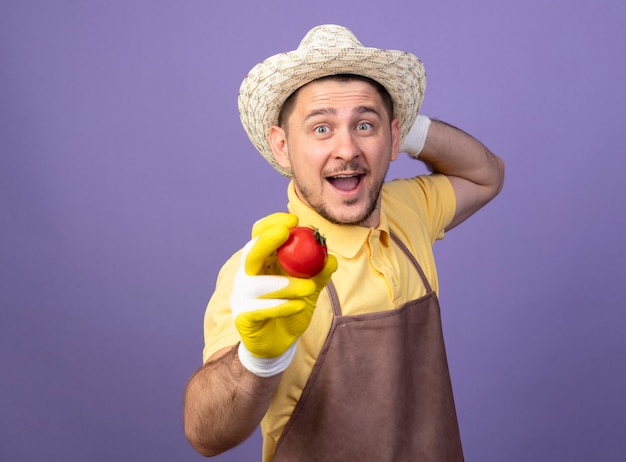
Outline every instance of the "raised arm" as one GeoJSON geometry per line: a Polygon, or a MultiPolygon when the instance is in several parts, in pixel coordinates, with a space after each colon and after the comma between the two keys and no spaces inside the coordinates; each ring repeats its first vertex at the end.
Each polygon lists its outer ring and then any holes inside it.
{"type": "Polygon", "coordinates": [[[438,120],[431,121],[423,116],[419,116],[416,122],[401,149],[427,164],[432,172],[447,175],[454,189],[456,198],[456,213],[447,230],[451,229],[465,220],[485,205],[499,193],[502,188],[504,179],[504,164],[502,160],[475,138],[454,126],[438,120]]]}

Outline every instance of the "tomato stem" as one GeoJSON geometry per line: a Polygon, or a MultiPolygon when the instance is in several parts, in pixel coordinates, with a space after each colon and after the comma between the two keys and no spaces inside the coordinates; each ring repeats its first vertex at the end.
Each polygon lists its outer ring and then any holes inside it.
{"type": "Polygon", "coordinates": [[[315,238],[321,246],[324,246],[326,241],[326,239],[324,235],[320,233],[318,228],[314,228],[314,236],[315,238]]]}

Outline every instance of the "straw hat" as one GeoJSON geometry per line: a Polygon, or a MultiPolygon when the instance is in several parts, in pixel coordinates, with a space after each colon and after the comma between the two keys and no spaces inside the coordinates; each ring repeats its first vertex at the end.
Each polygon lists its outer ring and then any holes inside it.
{"type": "Polygon", "coordinates": [[[318,78],[339,74],[356,74],[375,80],[385,87],[393,100],[394,114],[399,121],[401,142],[405,137],[415,120],[422,102],[426,83],[425,71],[422,63],[416,56],[407,52],[364,47],[349,29],[336,25],[322,25],[309,30],[296,50],[275,55],[256,65],[243,80],[239,92],[238,102],[241,122],[253,144],[270,164],[283,175],[291,177],[290,171],[279,166],[275,161],[268,139],[270,126],[277,124],[280,110],[287,98],[300,87],[318,78]]]}

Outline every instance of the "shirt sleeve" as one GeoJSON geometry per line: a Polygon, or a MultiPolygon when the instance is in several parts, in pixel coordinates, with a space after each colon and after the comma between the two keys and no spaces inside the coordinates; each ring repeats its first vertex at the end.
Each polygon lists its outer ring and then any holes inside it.
{"type": "Polygon", "coordinates": [[[241,340],[233,321],[232,312],[230,306],[230,296],[233,285],[234,276],[239,266],[241,252],[238,252],[229,259],[220,270],[217,278],[215,290],[209,301],[205,312],[204,321],[204,337],[203,364],[216,352],[223,348],[235,345],[241,340]]]}
{"type": "Polygon", "coordinates": [[[426,228],[432,244],[433,242],[444,237],[445,229],[453,220],[456,210],[456,199],[452,185],[447,177],[441,174],[434,174],[430,175],[423,175],[413,178],[392,180],[385,185],[386,207],[402,214],[401,209],[405,207],[408,213],[415,214],[426,228]]]}

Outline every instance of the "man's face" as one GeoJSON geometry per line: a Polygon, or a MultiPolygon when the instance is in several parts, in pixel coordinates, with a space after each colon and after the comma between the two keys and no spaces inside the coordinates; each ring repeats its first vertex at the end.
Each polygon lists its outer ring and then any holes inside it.
{"type": "Polygon", "coordinates": [[[298,91],[295,103],[284,128],[273,126],[270,132],[270,142],[279,165],[291,170],[296,192],[300,199],[329,221],[341,224],[356,224],[369,227],[378,227],[380,215],[380,193],[390,161],[397,159],[399,144],[399,128],[397,120],[390,121],[381,97],[376,89],[369,83],[357,80],[343,81],[326,79],[307,84],[298,91]]]}

